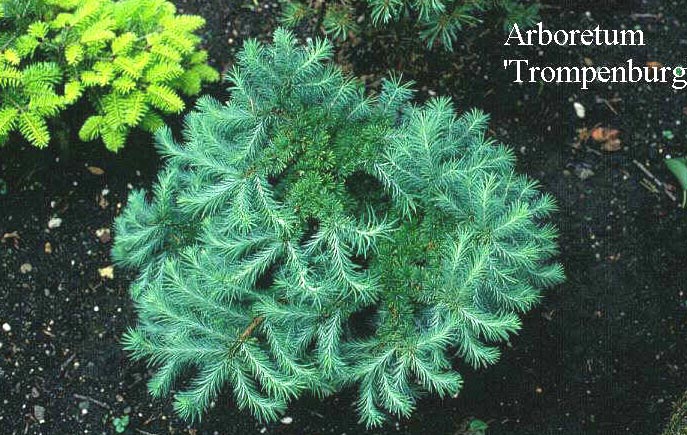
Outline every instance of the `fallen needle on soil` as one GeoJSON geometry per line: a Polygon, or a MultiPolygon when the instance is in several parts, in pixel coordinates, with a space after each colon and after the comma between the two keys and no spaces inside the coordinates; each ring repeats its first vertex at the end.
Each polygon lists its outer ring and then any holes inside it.
{"type": "Polygon", "coordinates": [[[111,409],[109,405],[108,404],[98,400],[91,397],[78,394],[73,394],[73,397],[77,399],[90,401],[91,402],[103,408],[107,409],[111,409]]]}
{"type": "MultiPolygon", "coordinates": [[[[663,188],[664,193],[673,201],[677,201],[676,196],[668,190],[667,185],[660,180],[652,173],[642,164],[633,158],[633,163],[648,177],[659,187],[663,188]]],[[[647,185],[642,185],[645,187],[647,185]]]]}
{"type": "Polygon", "coordinates": [[[74,352],[65,362],[64,361],[60,367],[60,373],[64,373],[66,368],[73,360],[76,356],[76,355],[74,352]]]}

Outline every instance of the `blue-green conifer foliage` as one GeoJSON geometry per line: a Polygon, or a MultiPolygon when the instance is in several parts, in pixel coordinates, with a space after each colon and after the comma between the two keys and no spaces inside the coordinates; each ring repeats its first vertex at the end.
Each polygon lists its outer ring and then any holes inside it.
{"type": "Polygon", "coordinates": [[[140,271],[130,290],[138,312],[138,322],[123,339],[134,358],[146,360],[157,369],[148,386],[155,398],[174,393],[176,410],[184,419],[197,420],[222,391],[232,392],[235,405],[264,421],[276,420],[291,400],[305,393],[327,395],[351,384],[359,391],[355,406],[363,424],[380,425],[389,416],[410,416],[423,391],[443,396],[459,393],[464,380],[453,367],[458,356],[475,368],[495,363],[500,353],[497,345],[521,328],[520,315],[538,302],[541,290],[563,280],[562,267],[550,259],[557,254],[555,227],[543,221],[556,208],[551,196],[540,193],[536,182],[515,173],[513,152],[485,136],[487,116],[475,110],[458,116],[449,98],[438,98],[413,106],[411,86],[394,77],[383,82],[378,96],[369,95],[362,84],[331,63],[332,47],[326,40],[299,45],[290,32],[278,29],[271,44],[246,41],[235,66],[227,75],[231,96],[225,103],[203,96],[185,120],[183,139],[177,142],[168,128],[158,131],[157,144],[166,161],[151,194],[135,190],[117,221],[113,256],[119,266],[140,271]]]}

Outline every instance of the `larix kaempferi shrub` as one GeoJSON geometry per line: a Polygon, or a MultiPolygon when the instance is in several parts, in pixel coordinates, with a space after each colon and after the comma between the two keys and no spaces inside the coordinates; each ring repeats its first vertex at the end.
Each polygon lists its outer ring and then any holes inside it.
{"type": "Polygon", "coordinates": [[[435,98],[420,106],[411,105],[412,89],[395,77],[384,81],[379,96],[367,95],[362,84],[331,64],[332,48],[325,40],[299,46],[290,32],[279,29],[271,45],[247,41],[228,77],[231,95],[226,103],[204,96],[186,118],[182,143],[177,142],[168,128],[157,133],[158,148],[166,160],[150,197],[143,191],[134,191],[116,222],[113,256],[118,265],[140,272],[130,289],[138,311],[138,322],[124,337],[125,346],[136,359],[145,359],[158,370],[149,382],[150,393],[159,398],[175,390],[175,408],[184,419],[198,419],[225,386],[232,391],[236,405],[262,420],[275,420],[292,399],[306,392],[329,395],[347,384],[358,387],[357,411],[367,426],[381,424],[386,414],[410,416],[423,390],[442,396],[458,393],[464,380],[451,364],[456,353],[474,368],[496,363],[500,352],[497,345],[522,326],[518,315],[538,302],[541,290],[563,280],[562,266],[549,260],[557,253],[555,227],[543,222],[556,206],[550,196],[539,192],[536,181],[515,173],[513,153],[485,136],[487,116],[475,110],[457,116],[449,98],[435,98]]]}

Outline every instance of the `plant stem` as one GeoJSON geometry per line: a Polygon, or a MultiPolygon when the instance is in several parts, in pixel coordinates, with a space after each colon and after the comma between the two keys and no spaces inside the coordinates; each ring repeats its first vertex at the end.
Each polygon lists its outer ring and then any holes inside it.
{"type": "Polygon", "coordinates": [[[244,342],[250,337],[253,332],[264,320],[264,316],[257,316],[259,317],[255,317],[245,330],[242,333],[239,337],[239,342],[244,342]]]}

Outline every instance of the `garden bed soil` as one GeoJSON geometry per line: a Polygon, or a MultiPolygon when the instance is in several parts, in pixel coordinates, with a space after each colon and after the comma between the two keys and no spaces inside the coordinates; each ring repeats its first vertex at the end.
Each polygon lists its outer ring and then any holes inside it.
{"type": "MultiPolygon", "coordinates": [[[[553,218],[561,231],[561,261],[566,268],[567,282],[545,293],[540,306],[525,316],[522,332],[503,347],[502,360],[493,367],[477,371],[464,367],[465,388],[457,398],[423,397],[411,420],[393,420],[373,433],[463,434],[466,421],[476,417],[490,424],[488,434],[659,434],[687,385],[687,266],[687,213],[662,192],[652,192],[641,184],[646,176],[633,161],[638,161],[661,180],[677,185],[662,163],[664,155],[685,153],[685,91],[673,91],[669,85],[630,84],[594,87],[586,92],[573,85],[513,85],[513,73],[502,68],[503,59],[529,59],[540,65],[623,64],[629,57],[639,62],[679,63],[687,45],[687,9],[679,1],[565,2],[547,5],[541,14],[548,28],[640,28],[646,32],[646,47],[503,47],[504,33],[480,29],[462,41],[456,53],[427,52],[410,40],[411,50],[400,50],[396,37],[349,41],[339,59],[374,88],[389,65],[405,72],[405,77],[416,80],[421,100],[435,94],[451,95],[459,108],[479,107],[492,114],[491,135],[514,147],[521,170],[536,178],[559,200],[560,212],[553,218]],[[579,129],[599,126],[620,129],[622,148],[611,153],[592,140],[579,141],[579,129]],[[575,115],[574,101],[587,108],[584,120],[575,115]]],[[[93,143],[76,147],[67,155],[14,144],[0,153],[0,392],[0,434],[114,434],[113,418],[129,415],[128,434],[362,434],[353,406],[353,390],[320,401],[307,397],[292,403],[283,421],[264,426],[236,409],[227,391],[199,424],[186,425],[175,417],[169,400],[151,400],[144,385],[151,372],[143,363],[131,363],[118,342],[124,330],[135,322],[135,314],[126,289],[133,276],[116,268],[108,279],[111,243],[106,234],[131,188],[149,187],[159,162],[147,136],[141,134],[119,155],[109,154],[93,143]]],[[[222,1],[187,0],[176,2],[182,11],[201,14],[209,21],[205,35],[215,67],[227,68],[242,38],[265,35],[276,26],[275,5],[266,3],[250,9],[222,1]]],[[[222,86],[214,86],[209,92],[225,99],[222,86]]]]}

